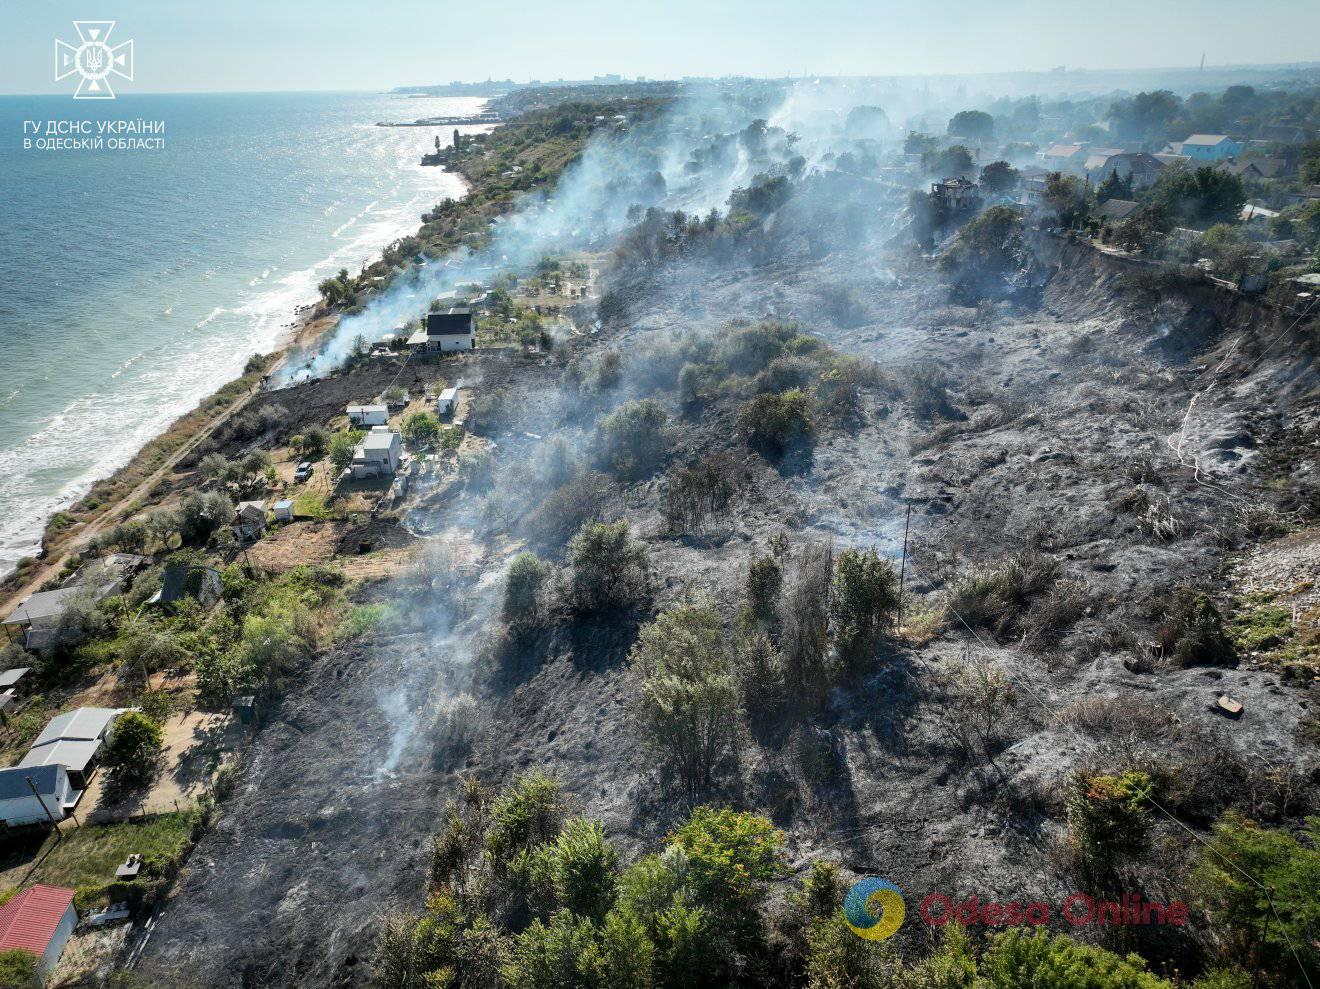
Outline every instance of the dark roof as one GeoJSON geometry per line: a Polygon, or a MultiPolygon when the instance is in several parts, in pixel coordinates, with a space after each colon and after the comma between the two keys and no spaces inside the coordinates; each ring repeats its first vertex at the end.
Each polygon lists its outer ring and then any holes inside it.
{"type": "Polygon", "coordinates": [[[473,321],[470,306],[455,306],[441,311],[428,313],[426,330],[428,335],[471,334],[473,321]]]}
{"type": "Polygon", "coordinates": [[[162,586],[159,596],[160,603],[171,603],[187,597],[196,597],[201,587],[199,576],[197,584],[188,579],[195,573],[212,573],[218,576],[218,572],[212,568],[200,566],[179,566],[166,568],[162,577],[162,586]]]}
{"type": "Polygon", "coordinates": [[[16,767],[0,770],[0,800],[9,800],[32,796],[32,791],[26,781],[30,777],[39,794],[56,794],[56,786],[61,768],[59,763],[28,767],[16,767]]]}
{"type": "Polygon", "coordinates": [[[1137,202],[1118,199],[1108,199],[1097,208],[1097,215],[1103,218],[1113,220],[1123,220],[1135,213],[1141,207],[1137,202]]]}

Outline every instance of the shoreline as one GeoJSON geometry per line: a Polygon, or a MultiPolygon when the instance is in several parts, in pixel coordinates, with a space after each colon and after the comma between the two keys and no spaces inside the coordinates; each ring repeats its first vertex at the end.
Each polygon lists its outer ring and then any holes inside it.
{"type": "MultiPolygon", "coordinates": [[[[137,448],[122,464],[107,473],[88,478],[81,492],[62,499],[43,520],[37,538],[38,552],[30,557],[20,557],[20,565],[0,575],[0,617],[58,573],[65,560],[85,549],[88,540],[104,529],[122,521],[136,503],[143,489],[152,485],[190,451],[263,391],[260,381],[241,395],[225,395],[250,376],[241,372],[201,395],[191,407],[178,414],[137,448]],[[87,499],[100,486],[112,482],[121,475],[143,471],[147,478],[111,501],[52,552],[49,538],[52,522],[87,499]],[[153,466],[145,462],[160,442],[182,428],[183,432],[165,463],[153,466]],[[215,413],[184,429],[183,425],[209,407],[215,407],[215,413]],[[26,567],[20,566],[23,558],[37,561],[26,567]]],[[[294,303],[289,324],[282,325],[272,347],[263,356],[268,358],[265,376],[273,376],[293,356],[310,352],[327,333],[334,330],[343,314],[327,308],[316,294],[307,300],[294,303]]],[[[374,248],[373,260],[381,260],[386,247],[395,240],[410,235],[422,226],[414,220],[415,226],[374,248]]],[[[467,199],[472,187],[460,172],[445,172],[459,184],[457,200],[467,199]]],[[[372,293],[366,304],[389,288],[389,282],[372,293]]]]}

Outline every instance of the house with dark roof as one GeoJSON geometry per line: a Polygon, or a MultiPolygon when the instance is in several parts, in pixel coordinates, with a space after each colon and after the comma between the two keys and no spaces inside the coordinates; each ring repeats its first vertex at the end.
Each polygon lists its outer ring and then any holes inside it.
{"type": "Polygon", "coordinates": [[[1224,166],[1226,171],[1243,178],[1249,178],[1259,180],[1269,180],[1283,178],[1288,170],[1288,162],[1281,158],[1253,158],[1247,160],[1230,163],[1224,166]]]}
{"type": "Polygon", "coordinates": [[[87,597],[98,602],[116,592],[118,585],[112,580],[99,585],[80,584],[32,594],[8,615],[2,623],[9,641],[16,641],[31,652],[43,652],[50,644],[52,636],[66,607],[76,598],[87,597]]]}
{"type": "Polygon", "coordinates": [[[264,501],[243,501],[236,506],[234,519],[231,526],[236,539],[240,542],[250,542],[260,538],[266,528],[266,506],[264,501]]]}
{"type": "Polygon", "coordinates": [[[38,977],[43,983],[50,977],[77,925],[78,917],[73,903],[75,890],[38,884],[20,891],[0,908],[0,951],[24,951],[35,956],[38,977]]]}
{"type": "Polygon", "coordinates": [[[468,305],[451,307],[427,314],[424,327],[409,337],[407,343],[414,354],[468,350],[475,349],[475,337],[472,311],[468,305]]]}
{"type": "Polygon", "coordinates": [[[1308,140],[1307,132],[1302,128],[1290,125],[1275,124],[1261,126],[1258,135],[1258,140],[1271,143],[1288,144],[1299,144],[1304,143],[1308,140]]]}
{"type": "Polygon", "coordinates": [[[1120,152],[1108,156],[1094,170],[1088,166],[1088,174],[1094,184],[1099,184],[1116,172],[1120,180],[1127,181],[1130,176],[1134,190],[1147,187],[1157,181],[1165,165],[1154,156],[1144,152],[1120,152]]]}
{"type": "Polygon", "coordinates": [[[1127,219],[1136,213],[1140,208],[1140,204],[1134,201],[1115,199],[1109,199],[1097,207],[1095,214],[1102,222],[1116,223],[1127,219]]]}
{"type": "Polygon", "coordinates": [[[76,804],[80,794],[73,786],[64,765],[55,763],[31,767],[14,767],[0,770],[0,821],[7,827],[20,827],[30,825],[43,825],[61,821],[76,804]]]}
{"type": "Polygon", "coordinates": [[[187,598],[197,599],[204,608],[210,608],[220,599],[222,589],[221,576],[214,568],[203,566],[176,566],[166,568],[162,576],[162,588],[146,603],[167,605],[177,603],[187,598]]]}

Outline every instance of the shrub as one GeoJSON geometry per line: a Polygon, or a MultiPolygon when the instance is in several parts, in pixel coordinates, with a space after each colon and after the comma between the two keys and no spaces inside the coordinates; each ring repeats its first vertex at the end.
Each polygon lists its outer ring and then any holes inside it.
{"type": "Polygon", "coordinates": [[[597,472],[583,472],[554,490],[528,518],[528,530],[546,545],[560,545],[578,532],[584,523],[597,519],[603,514],[615,487],[611,477],[597,472]]]}
{"type": "Polygon", "coordinates": [[[510,563],[507,575],[502,611],[504,620],[511,623],[535,622],[540,615],[542,591],[551,572],[551,566],[531,552],[523,552],[514,557],[510,563]]]}
{"type": "Polygon", "coordinates": [[[137,706],[141,709],[141,713],[155,724],[163,726],[174,711],[174,703],[169,694],[163,690],[146,690],[139,699],[137,706]]]}
{"type": "Polygon", "coordinates": [[[355,449],[365,435],[364,431],[351,429],[337,432],[331,436],[328,448],[328,459],[337,474],[347,469],[352,462],[355,449]]]}
{"type": "Polygon", "coordinates": [[[687,821],[670,835],[669,845],[682,851],[687,859],[686,881],[702,906],[713,914],[717,925],[736,937],[750,934],[759,922],[758,913],[768,893],[769,884],[783,876],[783,836],[765,816],[702,805],[694,810],[687,821]]]}
{"type": "Polygon", "coordinates": [[[25,950],[16,949],[0,952],[0,986],[11,987],[15,989],[35,989],[40,983],[37,976],[36,957],[33,953],[25,950]]]}
{"type": "Polygon", "coordinates": [[[314,459],[324,456],[329,446],[330,440],[330,434],[325,428],[316,424],[307,427],[302,434],[299,446],[299,451],[303,456],[314,459]]]}
{"type": "Polygon", "coordinates": [[[947,604],[957,617],[970,624],[990,626],[998,635],[1005,635],[1012,629],[1033,596],[1051,585],[1057,573],[1057,565],[1051,558],[1038,553],[1024,552],[1012,556],[996,567],[979,569],[955,581],[950,591],[947,604]]]}
{"type": "Polygon", "coordinates": [[[984,985],[988,989],[1018,989],[1023,986],[1050,986],[1059,989],[1172,989],[1171,985],[1147,971],[1144,962],[1135,954],[1120,956],[1100,948],[1079,944],[1064,935],[1053,935],[1044,930],[1013,929],[996,935],[977,966],[978,986],[984,985]]]}
{"type": "Polygon", "coordinates": [[[579,916],[601,923],[614,903],[618,873],[618,855],[606,838],[600,822],[575,817],[567,823],[549,850],[547,858],[549,863],[548,875],[557,904],[579,916]]]}
{"type": "Polygon", "coordinates": [[[179,509],[178,522],[180,535],[186,544],[205,545],[216,531],[233,519],[235,510],[233,502],[221,492],[201,492],[191,494],[184,498],[179,509]]]}
{"type": "Polygon", "coordinates": [[[1081,863],[1102,873],[1110,871],[1121,859],[1135,857],[1145,852],[1152,827],[1145,800],[1153,793],[1149,774],[1136,771],[1126,771],[1119,775],[1089,775],[1079,772],[1070,781],[1066,801],[1071,841],[1081,863]]]}
{"type": "Polygon", "coordinates": [[[671,474],[667,488],[665,509],[666,521],[671,531],[683,531],[696,532],[704,530],[712,520],[728,517],[740,481],[738,463],[729,454],[717,453],[690,467],[679,469],[671,474]]]}
{"type": "Polygon", "coordinates": [[[786,392],[758,395],[743,405],[738,416],[737,430],[751,446],[771,456],[782,456],[792,444],[810,437],[815,432],[810,399],[802,390],[794,389],[786,392]]]}
{"type": "Polygon", "coordinates": [[[440,426],[438,419],[430,412],[418,411],[410,414],[404,419],[401,428],[403,438],[410,447],[417,449],[427,448],[433,445],[439,436],[440,426]]]}
{"type": "Polygon", "coordinates": [[[133,784],[144,783],[154,775],[158,767],[162,748],[162,734],[160,725],[144,714],[130,710],[115,719],[110,741],[104,746],[103,764],[114,773],[117,781],[133,784]]]}
{"type": "Polygon", "coordinates": [[[1198,902],[1205,908],[1223,942],[1225,961],[1256,956],[1263,971],[1276,973],[1297,984],[1303,983],[1291,950],[1295,947],[1302,963],[1313,973],[1320,964],[1320,949],[1311,933],[1320,928],[1320,903],[1314,893],[1320,886],[1320,818],[1309,818],[1300,839],[1285,831],[1269,831],[1232,812],[1216,824],[1209,847],[1201,856],[1192,876],[1198,902]],[[1244,876],[1243,871],[1271,890],[1276,913],[1259,887],[1244,876]]]}
{"type": "Polygon", "coordinates": [[[486,852],[497,876],[505,876],[518,868],[526,853],[555,839],[562,827],[566,811],[566,804],[559,781],[543,773],[535,772],[516,779],[496,801],[491,811],[491,825],[486,837],[486,852]]]}
{"type": "Polygon", "coordinates": [[[52,645],[57,651],[68,652],[83,644],[104,634],[108,627],[108,621],[98,605],[90,589],[70,596],[64,603],[52,634],[52,645]]]}
{"type": "Polygon", "coordinates": [[[650,588],[650,570],[649,555],[645,544],[632,539],[627,522],[621,521],[613,524],[586,523],[569,544],[570,579],[569,592],[574,606],[584,611],[628,606],[647,598],[650,588]]]}
{"type": "Polygon", "coordinates": [[[1230,664],[1236,659],[1233,645],[1225,633],[1220,613],[1207,594],[1187,588],[1179,588],[1166,606],[1163,620],[1156,631],[1156,639],[1164,654],[1181,666],[1230,664]]]}
{"type": "Polygon", "coordinates": [[[724,644],[720,618],[712,606],[688,604],[665,612],[641,631],[629,659],[643,674],[640,705],[644,727],[650,741],[672,761],[690,797],[710,786],[714,768],[733,738],[737,723],[737,690],[724,644]]]}
{"type": "Polygon", "coordinates": [[[797,327],[792,324],[768,322],[733,330],[723,337],[717,355],[733,373],[748,375],[754,374],[765,368],[784,351],[786,346],[797,334],[797,327]]]}
{"type": "Polygon", "coordinates": [[[784,659],[774,641],[763,631],[752,629],[740,633],[735,654],[735,668],[740,698],[747,709],[760,714],[769,713],[780,706],[784,699],[784,659]]]}
{"type": "Polygon", "coordinates": [[[783,585],[782,567],[775,555],[767,555],[756,560],[750,565],[746,581],[747,615],[751,622],[767,630],[777,631],[779,627],[778,605],[783,585]]]}
{"type": "Polygon", "coordinates": [[[595,455],[599,465],[623,479],[635,480],[650,476],[667,458],[671,443],[667,427],[668,413],[653,398],[624,404],[604,418],[598,426],[595,441],[595,455]]]}
{"type": "Polygon", "coordinates": [[[947,393],[950,383],[949,377],[938,364],[928,361],[909,368],[904,380],[903,391],[917,416],[929,419],[937,416],[950,417],[955,411],[947,393]]]}
{"type": "Polygon", "coordinates": [[[898,601],[897,575],[890,561],[881,558],[875,549],[863,550],[851,548],[839,554],[834,563],[832,590],[829,600],[829,613],[841,658],[849,669],[856,671],[896,612],[898,601]]]}
{"type": "Polygon", "coordinates": [[[945,715],[966,754],[970,756],[977,751],[991,759],[995,747],[1002,739],[1000,728],[1005,717],[1016,702],[1016,695],[1011,681],[1004,672],[984,661],[975,660],[962,663],[944,676],[942,684],[945,715]]]}

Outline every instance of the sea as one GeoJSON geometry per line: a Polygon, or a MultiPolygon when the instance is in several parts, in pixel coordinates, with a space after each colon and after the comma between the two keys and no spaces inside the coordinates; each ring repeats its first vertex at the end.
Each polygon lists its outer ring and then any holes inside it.
{"type": "Polygon", "coordinates": [[[67,96],[0,97],[0,472],[0,575],[37,550],[44,524],[217,387],[239,374],[250,354],[272,350],[288,335],[296,308],[316,300],[316,284],[342,267],[357,271],[393,239],[417,231],[421,214],[441,199],[463,195],[459,177],[419,165],[422,153],[450,143],[453,127],[377,127],[376,122],[471,114],[484,100],[345,93],[121,95],[114,101],[73,100],[67,96]],[[25,149],[25,121],[164,121],[162,147],[25,149]]]}

